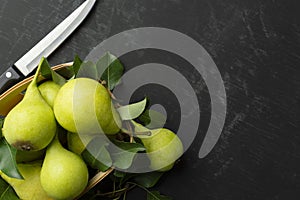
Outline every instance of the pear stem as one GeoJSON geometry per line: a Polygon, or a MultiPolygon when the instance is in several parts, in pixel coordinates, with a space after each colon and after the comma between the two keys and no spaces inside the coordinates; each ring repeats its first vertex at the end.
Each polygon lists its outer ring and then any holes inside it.
{"type": "Polygon", "coordinates": [[[133,143],[133,131],[131,126],[129,122],[125,122],[125,123],[127,127],[130,138],[130,143],[133,143]]]}
{"type": "Polygon", "coordinates": [[[104,80],[100,80],[100,84],[105,85],[106,85],[106,81],[104,80]]]}
{"type": "Polygon", "coordinates": [[[107,89],[109,94],[113,100],[117,100],[117,99],[112,92],[108,89],[107,89]]]}
{"type": "Polygon", "coordinates": [[[152,135],[151,131],[146,131],[144,132],[136,132],[133,134],[138,135],[144,136],[142,135],[147,136],[151,136],[152,135]]]}

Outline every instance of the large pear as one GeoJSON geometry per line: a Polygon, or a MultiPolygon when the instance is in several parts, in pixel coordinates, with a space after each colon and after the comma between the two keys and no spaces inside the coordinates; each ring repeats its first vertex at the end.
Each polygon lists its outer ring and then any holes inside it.
{"type": "Polygon", "coordinates": [[[95,134],[99,133],[114,134],[118,132],[121,123],[120,118],[115,109],[112,103],[111,98],[106,88],[98,82],[92,79],[88,78],[78,78],[69,81],[61,87],[57,95],[54,104],[54,112],[57,120],[62,127],[71,132],[76,132],[80,134],[95,134]]]}
{"type": "Polygon", "coordinates": [[[63,200],[73,199],[79,195],[83,191],[87,185],[88,181],[88,171],[87,167],[85,163],[79,156],[74,153],[63,148],[58,139],[58,137],[55,137],[51,144],[47,148],[46,155],[42,166],[40,178],[42,187],[49,196],[55,199],[65,199],[63,200]]]}
{"type": "Polygon", "coordinates": [[[3,127],[3,134],[8,143],[16,148],[20,150],[25,150],[29,151],[36,150],[40,150],[46,147],[52,140],[56,132],[57,127],[55,117],[52,109],[43,98],[40,93],[37,87],[37,80],[39,73],[41,64],[40,64],[32,81],[28,86],[24,97],[21,102],[16,105],[8,114],[5,119],[3,127]]]}

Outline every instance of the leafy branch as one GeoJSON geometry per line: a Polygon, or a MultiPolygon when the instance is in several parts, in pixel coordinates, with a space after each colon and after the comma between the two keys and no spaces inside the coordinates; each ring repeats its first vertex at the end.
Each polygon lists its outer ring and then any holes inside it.
{"type": "MultiPolygon", "coordinates": [[[[91,141],[81,155],[84,160],[92,170],[96,170],[96,176],[103,177],[109,174],[113,180],[112,191],[94,194],[97,196],[108,197],[113,199],[117,199],[121,198],[126,199],[126,193],[136,187],[140,188],[147,192],[147,200],[168,200],[172,198],[160,194],[158,191],[150,191],[149,188],[152,188],[159,180],[163,174],[162,172],[152,172],[140,174],[126,173],[118,170],[125,170],[132,166],[137,153],[145,151],[145,148],[138,138],[134,137],[140,135],[147,135],[151,134],[149,131],[137,132],[130,120],[137,119],[141,121],[150,128],[163,125],[166,120],[165,116],[155,111],[147,109],[147,98],[142,100],[128,105],[120,106],[116,109],[125,125],[118,134],[105,139],[102,137],[97,137],[91,141]],[[113,174],[109,173],[114,170],[113,174]]],[[[46,59],[42,58],[42,67],[41,72],[44,77],[51,80],[60,85],[64,84],[69,80],[65,77],[71,78],[88,77],[96,80],[103,84],[111,95],[112,99],[116,100],[111,91],[120,83],[124,68],[120,61],[113,55],[108,52],[95,63],[91,62],[84,62],[76,55],[72,66],[66,68],[67,72],[67,76],[53,70],[46,59]]],[[[0,170],[8,176],[21,179],[23,178],[17,169],[16,158],[16,150],[7,143],[3,137],[0,141],[0,170]]],[[[14,190],[0,178],[0,199],[10,199],[14,200],[14,190]]],[[[95,180],[89,189],[95,186],[100,181],[95,180]]],[[[4,119],[0,117],[0,127],[2,127],[4,119]]],[[[0,135],[2,138],[2,132],[0,128],[0,135]]]]}

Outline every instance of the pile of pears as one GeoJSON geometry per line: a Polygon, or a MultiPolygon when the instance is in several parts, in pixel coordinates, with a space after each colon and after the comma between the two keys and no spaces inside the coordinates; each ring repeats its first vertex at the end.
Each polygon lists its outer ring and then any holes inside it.
{"type": "MultiPolygon", "coordinates": [[[[112,135],[121,132],[122,121],[112,102],[111,97],[107,89],[101,84],[95,80],[88,78],[75,78],[68,80],[65,84],[61,86],[50,80],[45,81],[38,85],[38,79],[41,67],[39,66],[32,81],[27,88],[23,99],[9,112],[4,121],[2,132],[7,142],[12,146],[17,149],[17,156],[18,168],[25,180],[20,180],[8,177],[0,171],[0,175],[13,187],[18,195],[22,199],[45,199],[70,200],[79,196],[86,188],[88,183],[89,177],[88,167],[80,155],[85,148],[85,145],[94,137],[88,137],[93,135],[102,134],[112,135]],[[59,134],[63,128],[67,134],[67,145],[61,144],[59,134]],[[81,135],[87,135],[88,141],[82,142],[81,135]]],[[[148,155],[151,163],[152,170],[164,171],[170,170],[173,166],[175,161],[183,154],[183,147],[181,142],[175,133],[167,129],[150,130],[137,123],[133,123],[138,131],[150,131],[151,135],[145,135],[140,137],[148,155]]]]}

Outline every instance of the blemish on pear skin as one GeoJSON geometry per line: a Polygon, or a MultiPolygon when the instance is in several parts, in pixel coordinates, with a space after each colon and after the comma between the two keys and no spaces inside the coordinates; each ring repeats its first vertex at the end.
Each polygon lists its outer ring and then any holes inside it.
{"type": "Polygon", "coordinates": [[[18,141],[12,144],[12,147],[13,145],[16,149],[24,151],[31,151],[35,150],[34,146],[28,141],[18,141]]]}

